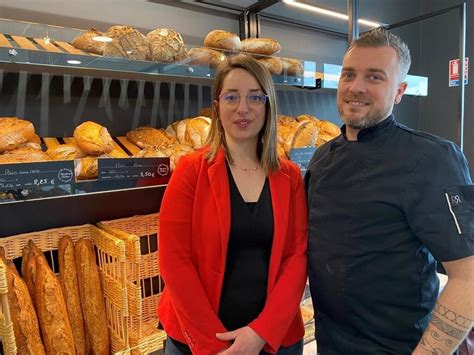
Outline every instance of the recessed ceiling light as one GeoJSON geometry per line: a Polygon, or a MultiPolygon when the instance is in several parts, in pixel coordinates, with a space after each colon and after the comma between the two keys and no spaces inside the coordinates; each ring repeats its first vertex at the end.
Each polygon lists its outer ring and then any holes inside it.
{"type": "Polygon", "coordinates": [[[95,36],[91,38],[93,39],[92,40],[100,42],[104,42],[104,43],[108,42],[112,42],[113,40],[112,38],[104,36],[95,36]]]}
{"type": "Polygon", "coordinates": [[[78,60],[67,60],[67,62],[68,64],[77,65],[81,64],[82,62],[78,60]]]}

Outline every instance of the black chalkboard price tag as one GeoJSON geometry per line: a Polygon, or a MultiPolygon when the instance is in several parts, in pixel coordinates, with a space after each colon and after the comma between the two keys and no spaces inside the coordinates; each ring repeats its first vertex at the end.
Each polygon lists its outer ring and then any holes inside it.
{"type": "Polygon", "coordinates": [[[44,162],[30,163],[4,164],[0,165],[0,190],[8,190],[29,189],[47,187],[52,187],[62,185],[69,185],[74,184],[75,179],[74,172],[74,162],[72,161],[62,161],[44,162]]]}
{"type": "Polygon", "coordinates": [[[169,158],[122,158],[118,159],[108,158],[98,159],[98,177],[99,181],[130,180],[134,180],[151,179],[163,181],[168,180],[170,175],[170,165],[169,158]]]}
{"type": "Polygon", "coordinates": [[[303,176],[304,176],[310,161],[313,155],[317,148],[315,147],[305,147],[303,148],[296,148],[291,150],[290,153],[290,160],[297,164],[300,168],[303,176]]]}

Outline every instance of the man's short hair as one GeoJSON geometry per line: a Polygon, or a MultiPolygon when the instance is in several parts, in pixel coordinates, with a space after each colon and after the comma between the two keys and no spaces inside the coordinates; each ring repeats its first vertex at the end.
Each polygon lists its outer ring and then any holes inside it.
{"type": "Polygon", "coordinates": [[[411,63],[411,58],[409,49],[406,43],[398,36],[389,32],[382,28],[377,28],[365,33],[360,37],[351,42],[348,49],[348,53],[353,47],[371,47],[375,48],[389,46],[393,48],[398,54],[400,81],[404,80],[409,70],[411,63]]]}

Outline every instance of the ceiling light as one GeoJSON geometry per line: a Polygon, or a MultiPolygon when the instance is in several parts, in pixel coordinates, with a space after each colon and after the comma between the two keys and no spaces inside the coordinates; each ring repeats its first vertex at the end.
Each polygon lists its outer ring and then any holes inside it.
{"type": "Polygon", "coordinates": [[[113,40],[112,38],[104,36],[95,36],[91,38],[93,39],[92,40],[100,42],[104,42],[104,43],[108,42],[112,42],[113,40]]]}
{"type": "MultiPolygon", "coordinates": [[[[283,0],[283,2],[289,5],[300,8],[306,10],[315,12],[320,14],[329,16],[341,19],[348,21],[349,20],[349,16],[345,14],[329,10],[311,5],[306,4],[297,2],[294,0],[283,0]]],[[[379,27],[383,25],[383,24],[363,19],[359,19],[358,22],[361,24],[371,27],[379,27]]]]}
{"type": "Polygon", "coordinates": [[[78,60],[67,60],[67,62],[68,64],[77,65],[81,64],[82,62],[78,60]]]}

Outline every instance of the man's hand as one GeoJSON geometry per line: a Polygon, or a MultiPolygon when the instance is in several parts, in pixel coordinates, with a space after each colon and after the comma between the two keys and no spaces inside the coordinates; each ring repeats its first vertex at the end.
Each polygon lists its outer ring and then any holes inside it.
{"type": "Polygon", "coordinates": [[[252,355],[258,355],[266,342],[252,329],[247,326],[229,332],[223,333],[217,333],[216,336],[219,340],[226,341],[233,341],[233,343],[230,347],[223,351],[218,353],[222,355],[235,355],[239,354],[252,355]]]}

